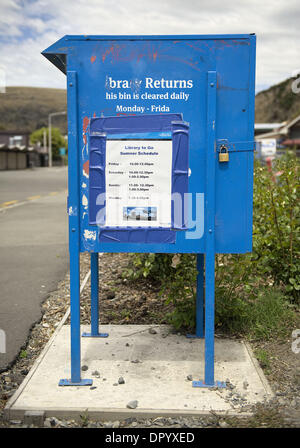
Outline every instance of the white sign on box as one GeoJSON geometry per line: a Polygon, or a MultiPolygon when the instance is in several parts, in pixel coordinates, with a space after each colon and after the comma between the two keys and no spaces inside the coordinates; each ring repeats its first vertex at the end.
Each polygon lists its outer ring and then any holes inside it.
{"type": "Polygon", "coordinates": [[[158,227],[171,228],[172,152],[172,140],[107,140],[106,145],[106,227],[158,227]]]}

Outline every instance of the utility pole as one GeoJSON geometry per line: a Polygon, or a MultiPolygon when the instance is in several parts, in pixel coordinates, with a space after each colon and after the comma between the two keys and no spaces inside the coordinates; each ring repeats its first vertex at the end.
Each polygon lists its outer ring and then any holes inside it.
{"type": "Polygon", "coordinates": [[[66,114],[66,111],[61,111],[63,112],[58,112],[50,113],[48,116],[48,122],[49,146],[48,150],[49,160],[49,167],[52,167],[52,125],[51,120],[53,116],[64,115],[66,114]]]}
{"type": "Polygon", "coordinates": [[[43,146],[45,153],[46,151],[47,141],[46,130],[46,128],[43,132],[43,146]]]}

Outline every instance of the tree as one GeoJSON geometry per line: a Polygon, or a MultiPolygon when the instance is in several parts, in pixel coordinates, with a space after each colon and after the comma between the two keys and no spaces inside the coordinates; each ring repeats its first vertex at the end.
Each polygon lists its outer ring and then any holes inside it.
{"type": "MultiPolygon", "coordinates": [[[[67,150],[67,142],[66,140],[61,133],[59,129],[54,127],[55,128],[51,128],[52,144],[52,153],[53,159],[58,159],[60,155],[59,152],[59,148],[66,148],[67,150]]],[[[39,142],[42,146],[43,145],[44,131],[46,131],[47,141],[47,146],[49,141],[48,135],[49,137],[49,132],[48,128],[44,127],[43,127],[31,133],[30,140],[31,144],[35,144],[39,142]]]]}

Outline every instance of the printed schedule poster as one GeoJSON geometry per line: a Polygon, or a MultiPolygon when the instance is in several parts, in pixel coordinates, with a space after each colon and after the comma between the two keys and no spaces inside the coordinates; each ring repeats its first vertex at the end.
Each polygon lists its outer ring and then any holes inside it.
{"type": "Polygon", "coordinates": [[[172,140],[106,140],[106,165],[105,169],[106,179],[106,220],[105,225],[109,227],[158,227],[171,228],[171,222],[172,141],[172,140]]]}

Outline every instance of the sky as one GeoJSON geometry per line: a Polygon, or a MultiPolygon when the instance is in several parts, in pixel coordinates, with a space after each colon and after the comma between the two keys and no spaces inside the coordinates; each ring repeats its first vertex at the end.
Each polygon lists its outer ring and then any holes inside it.
{"type": "Polygon", "coordinates": [[[39,53],[66,34],[109,34],[210,34],[257,33],[257,43],[256,90],[259,91],[295,75],[300,71],[300,4],[299,0],[180,0],[24,0],[0,0],[0,78],[5,80],[7,86],[28,86],[65,88],[66,84],[65,76],[39,53]]]}

